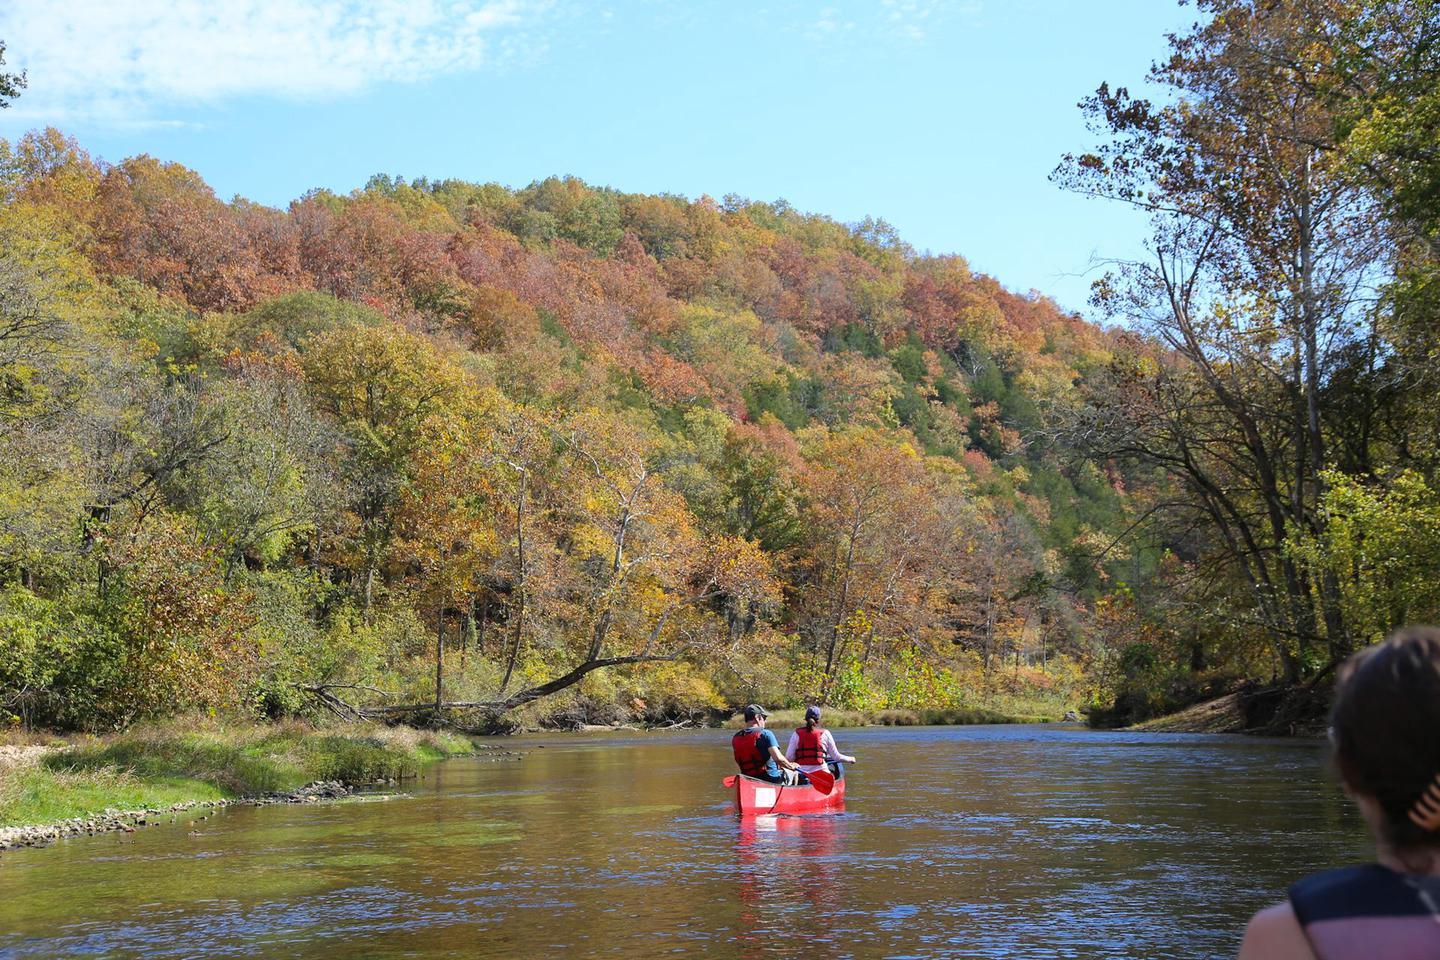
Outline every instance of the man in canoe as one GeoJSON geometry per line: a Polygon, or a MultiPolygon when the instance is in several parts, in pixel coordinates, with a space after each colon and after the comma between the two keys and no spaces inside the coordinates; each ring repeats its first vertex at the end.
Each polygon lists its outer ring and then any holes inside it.
{"type": "Polygon", "coordinates": [[[807,774],[828,768],[838,781],[843,776],[843,763],[857,763],[856,758],[840,753],[831,732],[820,727],[821,711],[818,705],[809,705],[805,712],[805,725],[792,733],[786,751],[786,758],[796,762],[803,773],[807,774]]]}
{"type": "Polygon", "coordinates": [[[793,785],[802,782],[798,766],[780,752],[778,742],[773,733],[765,729],[766,711],[757,704],[749,704],[744,709],[745,729],[736,733],[732,739],[732,748],[735,759],[743,775],[777,784],[793,785]]]}

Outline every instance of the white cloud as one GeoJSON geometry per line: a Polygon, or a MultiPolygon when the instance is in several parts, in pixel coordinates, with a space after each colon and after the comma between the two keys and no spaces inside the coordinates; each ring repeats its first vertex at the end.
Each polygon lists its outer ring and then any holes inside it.
{"type": "Polygon", "coordinates": [[[0,37],[6,41],[9,65],[27,70],[30,87],[9,112],[17,118],[55,122],[89,120],[129,124],[161,122],[159,113],[188,105],[216,103],[235,96],[264,95],[305,99],[351,94],[378,83],[414,81],[489,65],[514,46],[515,34],[534,21],[550,0],[121,0],[8,0],[0,6],[0,37]]]}

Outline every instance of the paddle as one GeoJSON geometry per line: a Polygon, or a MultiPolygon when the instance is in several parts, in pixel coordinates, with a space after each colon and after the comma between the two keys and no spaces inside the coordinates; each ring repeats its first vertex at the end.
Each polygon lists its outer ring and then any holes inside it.
{"type": "Polygon", "coordinates": [[[821,769],[804,774],[809,780],[811,785],[819,792],[824,795],[831,793],[835,783],[835,777],[828,770],[821,769]]]}

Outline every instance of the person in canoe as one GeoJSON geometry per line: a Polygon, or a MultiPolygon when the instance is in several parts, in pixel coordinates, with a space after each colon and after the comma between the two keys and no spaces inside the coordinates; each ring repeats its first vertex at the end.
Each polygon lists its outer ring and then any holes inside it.
{"type": "Polygon", "coordinates": [[[780,752],[778,741],[772,732],[765,729],[766,711],[756,703],[744,707],[745,728],[735,734],[731,741],[735,759],[743,775],[773,783],[791,785],[803,782],[797,765],[780,752]]]}
{"type": "Polygon", "coordinates": [[[820,726],[821,712],[819,705],[809,705],[805,712],[805,725],[792,733],[786,751],[786,757],[797,763],[801,772],[807,774],[828,768],[837,780],[843,777],[843,763],[857,763],[856,758],[840,753],[832,734],[820,726]]]}
{"type": "Polygon", "coordinates": [[[1290,887],[1287,900],[1256,913],[1246,930],[1239,960],[1369,960],[1373,958],[1440,958],[1440,628],[1411,626],[1400,630],[1384,643],[1355,655],[1341,667],[1331,717],[1330,736],[1335,764],[1346,793],[1357,806],[1375,841],[1376,862],[1326,871],[1303,878],[1290,887]]]}

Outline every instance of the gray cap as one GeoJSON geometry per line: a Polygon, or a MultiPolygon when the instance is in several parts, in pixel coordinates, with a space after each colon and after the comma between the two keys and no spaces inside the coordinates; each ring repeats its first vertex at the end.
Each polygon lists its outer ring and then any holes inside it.
{"type": "Polygon", "coordinates": [[[761,706],[752,703],[746,706],[743,711],[744,717],[747,722],[760,718],[768,717],[767,713],[761,706]]]}

